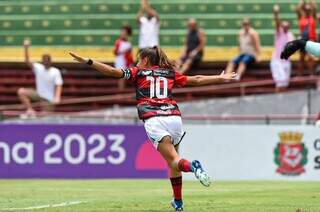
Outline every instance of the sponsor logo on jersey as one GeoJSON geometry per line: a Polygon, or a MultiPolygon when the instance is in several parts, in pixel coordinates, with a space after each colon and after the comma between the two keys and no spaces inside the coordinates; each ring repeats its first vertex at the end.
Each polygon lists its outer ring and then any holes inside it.
{"type": "Polygon", "coordinates": [[[280,141],[274,150],[275,158],[275,162],[278,166],[276,172],[282,175],[286,175],[297,176],[305,172],[304,166],[306,165],[307,161],[307,157],[308,151],[306,148],[304,143],[302,142],[303,134],[299,132],[283,132],[279,134],[280,141]]]}
{"type": "Polygon", "coordinates": [[[153,71],[151,70],[145,70],[141,72],[143,76],[150,76],[151,75],[153,71]]]}
{"type": "Polygon", "coordinates": [[[161,105],[160,108],[162,110],[170,110],[175,108],[175,106],[173,105],[161,105]]]}

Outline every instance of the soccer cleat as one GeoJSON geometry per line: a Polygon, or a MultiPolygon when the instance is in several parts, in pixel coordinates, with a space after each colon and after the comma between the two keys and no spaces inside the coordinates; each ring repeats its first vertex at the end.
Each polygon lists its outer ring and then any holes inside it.
{"type": "Polygon", "coordinates": [[[196,178],[200,181],[201,184],[207,187],[209,187],[211,182],[210,183],[210,178],[208,174],[204,170],[202,167],[201,163],[199,161],[195,160],[193,162],[192,160],[191,166],[196,178]]]}
{"type": "Polygon", "coordinates": [[[304,51],[306,44],[307,41],[303,39],[297,39],[299,40],[294,40],[290,42],[287,43],[284,47],[281,53],[281,59],[287,59],[298,50],[304,51]]]}
{"type": "Polygon", "coordinates": [[[171,206],[176,210],[174,211],[183,211],[183,204],[182,200],[174,200],[174,198],[171,202],[171,206]]]}

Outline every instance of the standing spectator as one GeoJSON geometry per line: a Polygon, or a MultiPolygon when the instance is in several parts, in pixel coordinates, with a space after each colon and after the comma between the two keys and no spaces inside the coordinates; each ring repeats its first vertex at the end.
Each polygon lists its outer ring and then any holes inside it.
{"type": "Polygon", "coordinates": [[[228,64],[226,70],[227,73],[231,73],[235,71],[235,68],[238,74],[237,76],[237,80],[240,80],[242,76],[245,72],[248,66],[254,63],[254,62],[258,62],[261,51],[261,47],[259,34],[251,27],[250,20],[248,19],[244,19],[242,23],[242,28],[239,33],[238,38],[240,54],[230,62],[228,64]]]}
{"type": "Polygon", "coordinates": [[[28,116],[32,116],[36,115],[36,111],[33,108],[31,102],[39,102],[41,101],[53,104],[58,104],[61,100],[62,88],[63,80],[60,71],[56,68],[51,66],[51,56],[45,53],[42,57],[42,63],[34,63],[30,62],[29,55],[29,49],[30,41],[25,39],[24,44],[25,62],[32,70],[35,75],[36,86],[36,90],[32,88],[19,88],[17,93],[21,101],[27,108],[25,115],[28,116]]]}
{"type": "Polygon", "coordinates": [[[190,18],[188,22],[188,32],[185,39],[185,44],[183,53],[179,60],[177,61],[177,65],[182,73],[184,74],[192,68],[194,68],[198,66],[202,59],[205,45],[206,41],[206,37],[203,29],[199,29],[197,26],[197,22],[194,18],[190,18]]]}
{"type": "MultiPolygon", "coordinates": [[[[115,67],[119,69],[124,69],[132,67],[133,65],[132,49],[132,45],[130,41],[129,42],[129,38],[132,34],[132,30],[131,27],[127,26],[122,26],[121,31],[120,38],[116,40],[113,51],[116,56],[115,61],[115,67]]],[[[118,88],[121,90],[125,88],[125,80],[119,80],[118,83],[118,88]]]]}
{"type": "Polygon", "coordinates": [[[276,92],[279,92],[287,87],[288,87],[291,74],[291,62],[288,60],[284,60],[280,59],[281,52],[287,42],[294,40],[294,34],[289,31],[290,25],[291,24],[287,21],[281,21],[279,17],[279,13],[280,9],[279,5],[274,5],[273,9],[275,26],[274,47],[274,49],[271,62],[270,63],[271,72],[276,85],[276,92]]]}
{"type": "Polygon", "coordinates": [[[159,44],[159,34],[160,22],[160,18],[156,10],[152,8],[148,1],[149,0],[141,0],[141,3],[140,8],[137,15],[137,21],[140,27],[139,38],[139,49],[141,49],[149,47],[158,46],[159,44]],[[146,16],[143,15],[146,14],[146,16]]]}
{"type": "MultiPolygon", "coordinates": [[[[317,5],[315,0],[310,0],[310,2],[309,3],[304,0],[300,0],[296,10],[298,19],[300,34],[301,38],[307,40],[313,41],[317,42],[317,34],[316,30],[317,26],[317,5]]],[[[303,75],[305,70],[304,71],[306,65],[310,74],[312,75],[314,74],[315,66],[315,58],[304,51],[300,51],[300,61],[298,65],[298,73],[299,75],[303,75]],[[306,60],[308,61],[306,64],[306,60]]]]}

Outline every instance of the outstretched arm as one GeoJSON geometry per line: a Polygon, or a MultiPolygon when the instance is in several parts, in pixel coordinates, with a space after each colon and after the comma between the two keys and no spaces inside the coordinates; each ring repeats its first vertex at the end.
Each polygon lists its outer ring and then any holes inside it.
{"type": "Polygon", "coordinates": [[[280,7],[278,4],[275,4],[273,8],[274,17],[275,27],[277,32],[279,32],[280,27],[281,23],[281,21],[279,17],[280,7]]]}
{"type": "Polygon", "coordinates": [[[144,5],[143,5],[146,12],[149,13],[157,19],[158,22],[160,19],[160,17],[156,10],[152,8],[149,2],[147,1],[149,0],[142,0],[144,1],[144,5]]]}
{"type": "Polygon", "coordinates": [[[317,18],[317,5],[316,0],[310,0],[310,3],[309,1],[311,8],[312,16],[315,18],[317,18]]]}
{"type": "Polygon", "coordinates": [[[296,12],[298,19],[302,16],[303,11],[303,7],[304,7],[306,3],[305,0],[300,0],[297,6],[296,7],[296,12]]]}
{"type": "Polygon", "coordinates": [[[33,66],[31,61],[30,60],[29,52],[30,40],[26,40],[28,39],[24,40],[24,51],[25,63],[31,68],[29,69],[33,69],[33,66]]]}
{"type": "Polygon", "coordinates": [[[142,0],[137,14],[136,16],[136,20],[139,25],[140,23],[140,19],[143,15],[144,11],[143,4],[143,0],[142,0]]]}
{"type": "Polygon", "coordinates": [[[231,73],[225,73],[224,71],[219,75],[215,75],[207,76],[203,75],[189,76],[187,78],[187,84],[185,85],[192,86],[199,86],[213,84],[224,82],[228,82],[229,81],[234,80],[237,75],[235,72],[231,73]]]}
{"type": "Polygon", "coordinates": [[[108,76],[116,78],[122,78],[123,76],[123,71],[112,66],[96,61],[83,57],[80,56],[72,52],[69,52],[70,55],[78,62],[83,64],[87,64],[89,65],[96,70],[108,76]]]}

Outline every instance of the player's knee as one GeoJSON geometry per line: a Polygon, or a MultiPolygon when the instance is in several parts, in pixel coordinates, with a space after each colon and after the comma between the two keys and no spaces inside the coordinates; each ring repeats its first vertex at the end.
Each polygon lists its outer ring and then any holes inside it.
{"type": "Polygon", "coordinates": [[[179,162],[180,158],[181,157],[176,156],[178,157],[171,157],[167,158],[167,164],[169,168],[174,169],[176,168],[179,162]]]}
{"type": "Polygon", "coordinates": [[[168,167],[173,171],[178,171],[178,162],[180,161],[176,160],[171,160],[173,161],[168,162],[170,161],[167,161],[168,167]]]}
{"type": "Polygon", "coordinates": [[[167,161],[168,166],[171,168],[175,166],[176,162],[176,158],[174,157],[168,157],[166,161],[167,161]]]}
{"type": "Polygon", "coordinates": [[[177,170],[178,164],[180,160],[180,157],[178,156],[174,157],[173,157],[168,160],[167,161],[168,167],[173,170],[177,170]]]}

